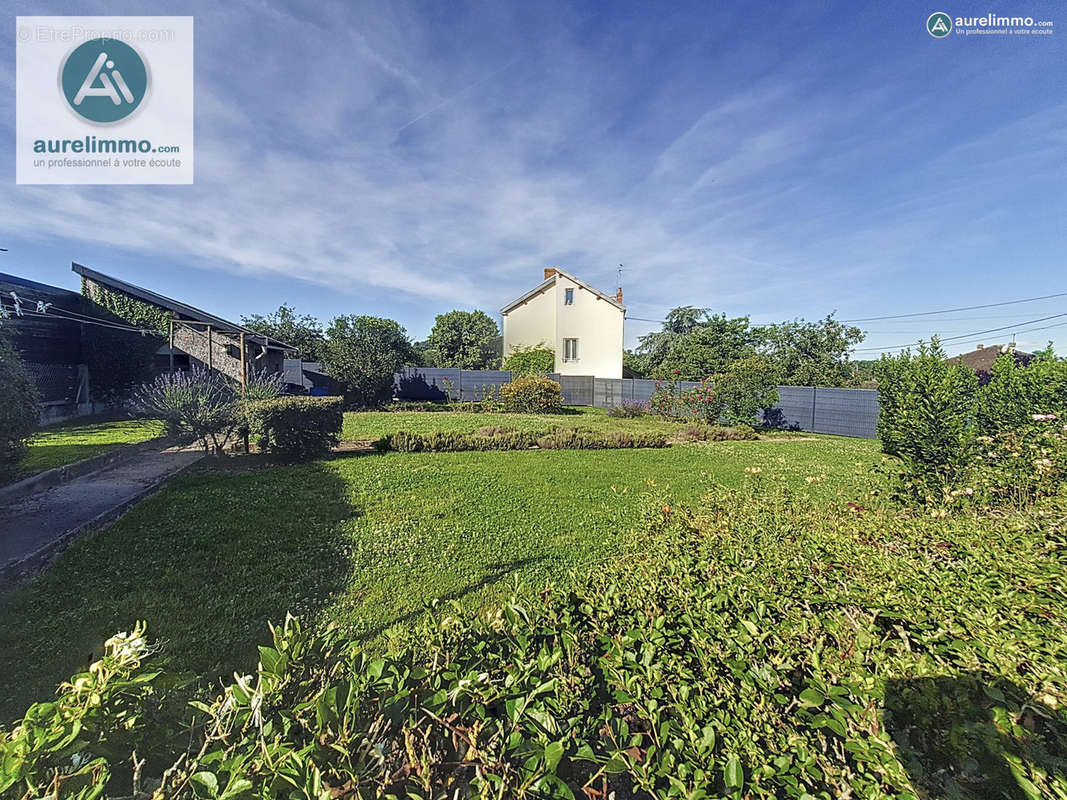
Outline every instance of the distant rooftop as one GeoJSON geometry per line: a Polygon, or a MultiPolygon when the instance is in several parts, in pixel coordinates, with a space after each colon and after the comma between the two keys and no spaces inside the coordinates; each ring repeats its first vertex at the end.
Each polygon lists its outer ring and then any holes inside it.
{"type": "Polygon", "coordinates": [[[949,358],[947,362],[951,364],[959,363],[970,367],[980,373],[988,373],[991,369],[994,362],[1002,353],[1009,352],[1014,353],[1016,360],[1022,363],[1027,363],[1033,358],[1032,354],[1019,351],[1015,348],[1014,342],[1004,345],[999,344],[991,345],[978,345],[975,350],[949,358]]]}

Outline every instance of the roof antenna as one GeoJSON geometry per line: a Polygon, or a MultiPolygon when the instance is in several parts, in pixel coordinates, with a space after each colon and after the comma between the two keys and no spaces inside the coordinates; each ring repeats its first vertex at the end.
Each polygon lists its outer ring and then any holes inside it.
{"type": "Polygon", "coordinates": [[[623,299],[622,281],[622,277],[624,265],[620,263],[618,266],[618,285],[616,297],[617,302],[622,303],[623,299]]]}

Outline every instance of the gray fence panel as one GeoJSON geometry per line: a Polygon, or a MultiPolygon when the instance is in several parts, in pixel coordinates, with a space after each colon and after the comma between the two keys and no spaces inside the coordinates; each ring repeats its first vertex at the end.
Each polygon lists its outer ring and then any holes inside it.
{"type": "Polygon", "coordinates": [[[809,430],[815,432],[867,438],[875,438],[879,410],[877,390],[825,388],[816,388],[814,405],[815,409],[815,423],[809,430]]]}
{"type": "Polygon", "coordinates": [[[560,383],[565,405],[592,406],[594,399],[594,376],[574,376],[551,374],[550,378],[560,383]]]}
{"type": "Polygon", "coordinates": [[[457,400],[460,386],[460,370],[456,369],[413,367],[406,367],[394,376],[394,388],[398,398],[410,400],[419,400],[443,402],[450,399],[446,390],[450,390],[452,395],[451,399],[457,400]]]}
{"type": "MultiPolygon", "coordinates": [[[[765,420],[784,427],[813,432],[868,438],[875,438],[879,407],[877,390],[871,390],[778,386],[779,402],[765,420]]],[[[404,399],[446,401],[450,391],[452,400],[481,400],[489,390],[509,382],[513,376],[507,371],[464,371],[440,368],[407,367],[395,376],[397,396],[404,399]]],[[[656,390],[656,381],[644,379],[597,379],[591,376],[570,376],[551,374],[550,378],[560,382],[565,404],[611,408],[625,400],[647,403],[656,390]]],[[[680,389],[689,389],[701,385],[694,381],[681,381],[677,384],[680,389]]]]}
{"type": "Polygon", "coordinates": [[[636,402],[647,403],[654,393],[656,388],[656,381],[647,379],[625,379],[624,382],[630,384],[630,399],[636,402]]]}
{"type": "Polygon", "coordinates": [[[461,370],[458,389],[460,398],[464,401],[480,401],[491,395],[498,390],[500,386],[510,383],[512,378],[511,372],[506,370],[461,370]]]}
{"type": "Polygon", "coordinates": [[[779,403],[765,415],[767,421],[783,428],[794,428],[811,431],[814,418],[814,387],[778,386],[779,403]]]}
{"type": "Polygon", "coordinates": [[[629,398],[625,392],[625,381],[621,379],[602,379],[596,378],[594,382],[594,407],[606,409],[616,407],[629,398]]]}

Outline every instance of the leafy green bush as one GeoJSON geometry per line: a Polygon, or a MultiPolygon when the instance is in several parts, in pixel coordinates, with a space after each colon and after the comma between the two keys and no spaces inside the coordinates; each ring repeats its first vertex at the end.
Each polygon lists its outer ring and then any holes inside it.
{"type": "Polygon", "coordinates": [[[778,403],[779,397],[777,390],[778,373],[776,368],[765,356],[752,356],[732,362],[725,371],[714,376],[713,383],[717,402],[721,404],[723,418],[726,422],[752,425],[764,409],[769,409],[778,403]]]}
{"type": "Polygon", "coordinates": [[[1067,644],[1063,505],[991,519],[922,517],[889,506],[822,505],[755,478],[739,491],[715,489],[697,515],[673,506],[669,496],[651,497],[625,552],[564,592],[549,588],[476,615],[438,605],[436,619],[381,657],[362,651],[332,629],[314,635],[289,616],[261,649],[258,669],[178,710],[165,702],[166,678],[139,629],[108,644],[108,655],[0,736],[0,795],[13,798],[153,795],[160,798],[498,797],[505,798],[777,798],[1064,797],[1067,793],[1067,695],[1061,675],[1067,644]]]}
{"type": "Polygon", "coordinates": [[[343,421],[342,399],[338,397],[285,396],[269,399],[248,401],[246,408],[250,433],[261,450],[286,460],[301,461],[325,456],[338,444],[343,421]]]}
{"type": "Polygon", "coordinates": [[[503,385],[500,390],[500,396],[505,412],[524,413],[560,413],[563,408],[563,399],[560,384],[547,378],[533,375],[523,375],[514,379],[511,383],[503,385]]]}
{"type": "Polygon", "coordinates": [[[895,357],[884,356],[876,368],[879,384],[879,416],[877,428],[884,451],[900,458],[899,488],[905,496],[921,502],[939,502],[945,491],[958,486],[972,456],[975,442],[975,415],[978,386],[977,374],[966,366],[948,363],[937,340],[928,345],[923,343],[916,354],[906,351],[895,357]]]}
{"type": "Polygon", "coordinates": [[[991,435],[1028,426],[1034,414],[1061,414],[1067,410],[1067,361],[1056,358],[1050,350],[1035,354],[1035,359],[1025,366],[1018,363],[1012,353],[1002,353],[993,364],[988,383],[979,389],[975,414],[977,430],[980,434],[991,435]]]}
{"type": "Polygon", "coordinates": [[[24,366],[16,349],[4,329],[0,329],[0,483],[5,482],[17,474],[20,462],[25,452],[26,443],[38,424],[40,415],[39,394],[33,379],[24,366]]]}
{"type": "Polygon", "coordinates": [[[543,344],[538,346],[521,346],[513,348],[504,363],[503,368],[512,372],[515,376],[524,375],[538,375],[543,376],[553,371],[555,364],[555,351],[543,344]]]}

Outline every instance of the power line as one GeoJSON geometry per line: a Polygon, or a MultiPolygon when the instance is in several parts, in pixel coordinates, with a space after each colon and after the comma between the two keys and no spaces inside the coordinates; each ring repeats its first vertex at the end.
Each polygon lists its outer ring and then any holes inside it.
{"type": "MultiPolygon", "coordinates": [[[[944,342],[956,341],[1011,329],[1018,329],[1023,326],[1060,318],[1067,317],[1067,312],[1062,313],[994,328],[940,339],[944,342]]],[[[918,341],[905,344],[882,347],[860,348],[853,350],[853,352],[881,352],[906,348],[919,344],[918,341]]]]}
{"type": "Polygon", "coordinates": [[[1003,306],[1037,301],[1067,296],[1067,292],[1037,297],[1008,301],[933,311],[852,319],[840,320],[850,323],[876,321],[935,315],[1003,306]]]}

